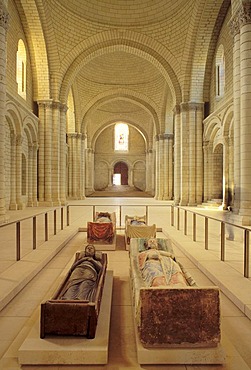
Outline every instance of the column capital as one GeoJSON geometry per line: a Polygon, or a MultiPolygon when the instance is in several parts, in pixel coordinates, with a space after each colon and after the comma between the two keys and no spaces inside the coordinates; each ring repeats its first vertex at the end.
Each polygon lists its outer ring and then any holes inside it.
{"type": "Polygon", "coordinates": [[[53,101],[49,99],[47,100],[38,100],[37,103],[39,107],[39,108],[50,109],[48,108],[52,109],[53,105],[53,101]]]}
{"type": "Polygon", "coordinates": [[[204,103],[200,102],[183,102],[185,103],[181,103],[181,110],[182,112],[195,111],[203,111],[204,107],[204,103]]]}
{"type": "Polygon", "coordinates": [[[62,113],[66,113],[68,109],[68,106],[64,103],[60,103],[60,110],[62,113]]]}
{"type": "Polygon", "coordinates": [[[21,146],[23,142],[23,138],[21,134],[17,134],[19,135],[16,135],[16,144],[17,146],[21,146]]]}
{"type": "Polygon", "coordinates": [[[173,112],[175,115],[180,114],[180,105],[178,104],[177,103],[173,109],[173,112]]]}
{"type": "Polygon", "coordinates": [[[230,29],[230,34],[231,32],[232,37],[234,37],[240,33],[240,23],[239,19],[240,19],[239,13],[238,13],[234,15],[231,19],[228,24],[230,29]]]}
{"type": "Polygon", "coordinates": [[[67,137],[70,138],[77,138],[78,134],[79,133],[67,133],[67,137]]]}
{"type": "Polygon", "coordinates": [[[251,5],[250,1],[246,1],[242,3],[242,6],[240,10],[239,16],[240,26],[246,25],[247,24],[251,24],[251,5]]]}
{"type": "Polygon", "coordinates": [[[11,146],[12,146],[16,145],[17,141],[16,134],[13,130],[11,130],[10,135],[11,146]]]}
{"type": "Polygon", "coordinates": [[[230,31],[233,37],[234,37],[240,33],[240,28],[245,25],[247,24],[251,24],[251,5],[250,1],[244,1],[241,5],[238,10],[232,17],[229,23],[230,31]]]}
{"type": "Polygon", "coordinates": [[[166,133],[164,134],[163,135],[165,140],[172,140],[174,137],[175,136],[171,133],[166,133]]]}
{"type": "Polygon", "coordinates": [[[8,27],[9,16],[8,12],[5,6],[3,5],[5,4],[0,3],[0,26],[4,28],[6,31],[8,27]]]}

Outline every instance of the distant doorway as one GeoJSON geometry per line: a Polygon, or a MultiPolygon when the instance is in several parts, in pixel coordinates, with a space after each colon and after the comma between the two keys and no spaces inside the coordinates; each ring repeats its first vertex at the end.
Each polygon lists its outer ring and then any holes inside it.
{"type": "Polygon", "coordinates": [[[125,162],[117,162],[114,166],[114,171],[113,184],[116,185],[128,185],[128,167],[125,162]],[[118,180],[120,177],[120,184],[118,184],[118,180]],[[121,176],[116,176],[119,175],[121,176]]]}

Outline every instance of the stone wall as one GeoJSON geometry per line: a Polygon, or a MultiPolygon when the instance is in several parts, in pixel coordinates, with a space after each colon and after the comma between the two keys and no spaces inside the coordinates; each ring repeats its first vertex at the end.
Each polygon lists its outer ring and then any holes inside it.
{"type": "Polygon", "coordinates": [[[114,125],[111,125],[100,134],[96,141],[94,152],[94,190],[100,190],[112,184],[112,178],[114,166],[116,163],[121,161],[127,164],[128,168],[128,181],[129,185],[138,187],[142,190],[145,190],[146,184],[146,153],[145,155],[146,148],[145,141],[142,135],[136,129],[129,125],[129,148],[128,152],[115,152],[114,147],[114,125]]]}

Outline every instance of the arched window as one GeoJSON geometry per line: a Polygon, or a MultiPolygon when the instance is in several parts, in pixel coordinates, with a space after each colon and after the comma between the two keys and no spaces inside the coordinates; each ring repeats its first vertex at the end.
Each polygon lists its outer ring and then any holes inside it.
{"type": "Polygon", "coordinates": [[[17,59],[16,70],[16,79],[18,86],[18,94],[23,97],[22,98],[26,99],[26,49],[23,41],[20,39],[18,43],[17,59]]]}
{"type": "Polygon", "coordinates": [[[123,123],[117,123],[115,126],[115,143],[114,148],[115,146],[115,151],[128,151],[128,143],[129,129],[127,124],[123,123]]]}
{"type": "Polygon", "coordinates": [[[67,113],[67,133],[75,133],[76,131],[75,125],[76,127],[75,120],[75,114],[74,103],[74,99],[72,90],[71,88],[68,96],[67,105],[68,108],[67,113]]]}
{"type": "Polygon", "coordinates": [[[216,98],[220,98],[223,97],[224,93],[225,85],[225,63],[224,50],[223,45],[220,45],[217,51],[216,58],[216,69],[215,74],[216,72],[216,98]]]}

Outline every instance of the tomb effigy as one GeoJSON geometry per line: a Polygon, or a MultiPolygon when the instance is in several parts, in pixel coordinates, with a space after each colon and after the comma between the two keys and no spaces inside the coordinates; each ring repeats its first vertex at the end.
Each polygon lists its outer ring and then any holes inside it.
{"type": "Polygon", "coordinates": [[[129,249],[130,241],[131,238],[155,238],[156,236],[156,230],[157,232],[156,224],[148,225],[146,221],[146,215],[142,216],[132,216],[126,215],[125,218],[125,239],[126,247],[127,251],[129,249]]]}
{"type": "Polygon", "coordinates": [[[198,354],[197,363],[222,363],[224,356],[220,344],[221,339],[220,320],[220,309],[219,288],[214,286],[206,287],[198,287],[193,278],[175,256],[170,240],[158,238],[132,238],[129,251],[130,259],[130,281],[131,285],[134,319],[137,339],[139,363],[187,363],[198,354]],[[170,351],[160,352],[164,348],[170,351]],[[207,359],[207,352],[210,354],[207,359]]]}
{"type": "Polygon", "coordinates": [[[115,250],[116,240],[116,216],[115,212],[110,213],[108,212],[96,212],[94,221],[92,223],[91,221],[87,222],[87,242],[95,245],[114,246],[115,250]]]}
{"type": "Polygon", "coordinates": [[[40,337],[43,338],[48,335],[63,335],[84,336],[88,338],[94,338],[96,330],[100,308],[107,265],[107,254],[100,251],[96,251],[94,246],[88,244],[83,252],[76,252],[75,260],[59,287],[51,299],[41,303],[40,331],[40,337]]]}

